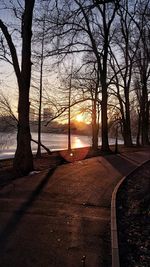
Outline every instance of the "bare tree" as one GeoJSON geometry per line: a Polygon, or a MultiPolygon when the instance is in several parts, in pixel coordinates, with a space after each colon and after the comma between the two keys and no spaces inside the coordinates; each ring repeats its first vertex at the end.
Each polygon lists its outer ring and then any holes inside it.
{"type": "Polygon", "coordinates": [[[136,77],[138,82],[138,89],[141,89],[138,94],[139,100],[140,109],[139,112],[139,127],[142,129],[138,131],[141,131],[141,141],[142,145],[147,145],[150,143],[149,140],[149,127],[150,105],[149,96],[150,90],[149,92],[148,84],[150,77],[150,38],[149,34],[150,34],[149,30],[150,22],[149,24],[150,10],[150,0],[146,0],[138,4],[139,11],[137,15],[137,22],[138,20],[137,27],[141,36],[140,40],[140,44],[137,52],[135,68],[136,77]]]}
{"type": "MultiPolygon", "coordinates": [[[[34,58],[36,57],[38,61],[38,62],[36,65],[37,68],[37,65],[40,65],[40,69],[39,71],[40,75],[39,90],[39,99],[38,106],[39,104],[38,113],[38,145],[36,157],[40,158],[41,156],[41,124],[42,108],[42,104],[43,86],[43,72],[44,58],[45,34],[46,29],[45,28],[45,13],[43,16],[37,19],[36,23],[38,28],[38,32],[36,38],[35,37],[36,42],[36,46],[41,46],[41,48],[40,52],[34,51],[34,58]],[[41,32],[39,32],[39,27],[41,30],[41,32]]],[[[38,49],[39,51],[39,48],[38,49]]]]}
{"type": "MultiPolygon", "coordinates": [[[[88,60],[86,56],[85,58],[83,64],[80,69],[76,74],[75,77],[76,87],[78,88],[78,92],[80,92],[81,97],[84,101],[87,97],[88,101],[88,111],[91,115],[92,133],[92,149],[96,151],[98,150],[98,140],[99,132],[100,120],[99,122],[100,117],[101,101],[99,97],[100,97],[101,91],[99,79],[99,74],[97,64],[91,56],[90,54],[88,58],[88,60]]],[[[84,110],[85,111],[87,112],[86,108],[86,106],[84,110]]]]}
{"type": "Polygon", "coordinates": [[[79,0],[74,0],[71,6],[68,1],[63,1],[63,4],[58,1],[57,2],[55,18],[51,17],[52,29],[54,33],[55,31],[57,38],[55,44],[52,51],[47,54],[52,55],[57,54],[62,56],[69,53],[89,53],[93,54],[97,62],[99,75],[99,80],[102,91],[101,109],[102,133],[101,132],[102,140],[102,150],[109,151],[108,136],[107,109],[108,94],[107,90],[108,88],[107,77],[108,65],[109,47],[111,40],[111,27],[115,17],[118,7],[119,1],[92,1],[84,2],[79,0]],[[57,25],[57,31],[55,29],[57,25]]]}
{"type": "Polygon", "coordinates": [[[19,62],[16,49],[11,36],[7,27],[0,18],[0,28],[7,42],[10,52],[14,69],[16,76],[18,84],[19,93],[18,110],[18,126],[17,143],[17,147],[16,151],[13,165],[16,172],[20,175],[25,175],[29,173],[29,172],[33,170],[33,158],[31,148],[31,137],[29,123],[29,109],[30,105],[29,98],[30,83],[31,75],[31,47],[32,29],[31,31],[32,26],[33,8],[34,8],[35,0],[24,0],[24,8],[22,16],[22,26],[21,30],[22,44],[21,67],[19,66],[19,62]]]}
{"type": "Polygon", "coordinates": [[[119,20],[119,24],[117,20],[116,26],[118,30],[117,31],[114,40],[114,42],[120,53],[120,56],[112,50],[111,66],[115,74],[114,77],[114,83],[116,87],[116,95],[119,101],[123,127],[123,134],[124,142],[126,146],[131,146],[132,144],[131,124],[130,113],[130,97],[132,77],[133,64],[135,60],[136,55],[139,43],[139,34],[136,45],[135,44],[134,36],[135,32],[135,27],[134,20],[136,13],[136,2],[134,8],[134,14],[130,5],[130,1],[126,0],[121,2],[120,8],[118,10],[119,20]]]}

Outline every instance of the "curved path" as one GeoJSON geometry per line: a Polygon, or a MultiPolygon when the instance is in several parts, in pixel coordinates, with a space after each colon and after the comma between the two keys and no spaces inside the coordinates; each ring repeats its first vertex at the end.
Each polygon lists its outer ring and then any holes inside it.
{"type": "Polygon", "coordinates": [[[111,155],[104,157],[98,157],[60,166],[50,175],[44,172],[17,180],[0,190],[0,267],[85,267],[111,267],[110,228],[110,205],[112,192],[119,179],[126,175],[140,163],[150,158],[149,150],[130,153],[125,152],[119,155],[111,155]]]}

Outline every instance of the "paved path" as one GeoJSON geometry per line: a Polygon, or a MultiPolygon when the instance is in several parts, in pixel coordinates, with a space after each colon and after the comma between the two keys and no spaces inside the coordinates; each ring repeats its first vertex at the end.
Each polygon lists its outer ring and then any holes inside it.
{"type": "Polygon", "coordinates": [[[140,163],[150,158],[150,152],[141,151],[132,153],[102,157],[98,157],[60,166],[50,175],[44,172],[17,180],[0,190],[0,267],[85,267],[111,267],[110,233],[110,209],[111,195],[114,188],[120,178],[128,173],[140,163]]]}

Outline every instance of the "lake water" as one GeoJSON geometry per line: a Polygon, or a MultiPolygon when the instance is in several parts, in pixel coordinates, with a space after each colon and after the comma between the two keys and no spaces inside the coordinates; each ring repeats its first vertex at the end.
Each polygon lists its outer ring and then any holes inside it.
{"type": "MultiPolygon", "coordinates": [[[[67,149],[67,135],[65,134],[45,133],[42,133],[41,139],[43,144],[47,147],[52,151],[67,149]]],[[[14,133],[0,133],[0,159],[13,157],[15,153],[16,147],[16,134],[14,133]]],[[[87,136],[76,135],[72,135],[71,138],[72,148],[77,148],[90,146],[91,144],[91,137],[87,136]]],[[[37,144],[36,144],[32,142],[32,149],[33,153],[36,153],[37,148],[37,144]]],[[[32,133],[32,138],[36,140],[37,140],[37,133],[32,133]]],[[[114,144],[116,140],[112,139],[108,139],[110,144],[114,144]]],[[[101,145],[101,141],[99,138],[99,145],[101,145]]],[[[119,143],[123,143],[123,141],[119,140],[119,143]]],[[[42,152],[45,152],[44,148],[43,150],[42,148],[42,152]]]]}

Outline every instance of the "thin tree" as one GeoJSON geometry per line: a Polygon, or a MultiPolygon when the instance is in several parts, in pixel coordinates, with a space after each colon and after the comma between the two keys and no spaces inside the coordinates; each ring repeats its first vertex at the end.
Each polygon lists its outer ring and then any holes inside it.
{"type": "MultiPolygon", "coordinates": [[[[88,98],[88,111],[89,111],[91,115],[92,133],[92,149],[95,151],[99,150],[98,149],[98,145],[99,125],[100,110],[101,104],[101,100],[99,99],[100,91],[99,74],[97,66],[97,62],[95,62],[93,58],[90,57],[90,54],[87,60],[87,56],[84,60],[84,64],[77,73],[77,74],[75,78],[76,84],[77,89],[78,87],[78,95],[80,92],[80,95],[81,99],[85,100],[85,98],[88,98]]],[[[83,110],[87,112],[86,108],[83,110]]]]}
{"type": "Polygon", "coordinates": [[[71,95],[72,81],[72,69],[71,72],[69,79],[69,86],[68,90],[69,88],[68,99],[68,151],[71,151],[71,95]]]}
{"type": "Polygon", "coordinates": [[[42,103],[42,99],[43,83],[43,71],[44,55],[44,49],[45,33],[45,17],[44,15],[42,29],[41,43],[41,47],[40,64],[40,82],[39,103],[38,125],[38,144],[37,153],[36,155],[39,159],[41,156],[41,144],[40,146],[41,142],[41,115],[42,103]]]}

